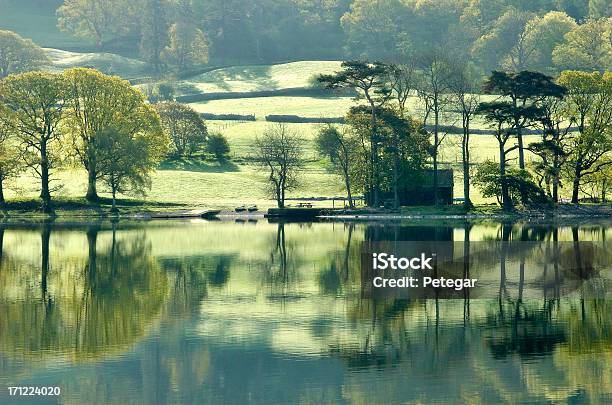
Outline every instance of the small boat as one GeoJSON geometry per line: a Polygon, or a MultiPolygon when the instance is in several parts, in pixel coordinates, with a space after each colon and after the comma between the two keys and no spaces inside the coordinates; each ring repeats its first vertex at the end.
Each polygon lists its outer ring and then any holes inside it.
{"type": "Polygon", "coordinates": [[[258,207],[255,205],[248,207],[248,212],[254,212],[258,211],[258,207]]]}
{"type": "Polygon", "coordinates": [[[204,219],[213,219],[215,218],[220,214],[221,210],[209,210],[202,213],[201,216],[204,219]]]}
{"type": "Polygon", "coordinates": [[[243,212],[247,210],[247,208],[245,206],[235,207],[235,212],[243,212]]]}

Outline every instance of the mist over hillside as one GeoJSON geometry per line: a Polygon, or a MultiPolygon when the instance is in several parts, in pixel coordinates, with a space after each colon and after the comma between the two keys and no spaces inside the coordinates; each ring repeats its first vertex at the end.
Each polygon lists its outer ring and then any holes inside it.
{"type": "Polygon", "coordinates": [[[432,48],[442,48],[457,60],[474,62],[485,74],[492,69],[533,70],[554,73],[565,69],[606,70],[612,62],[610,41],[612,4],[605,0],[266,0],[149,0],[85,1],[1,0],[0,28],[12,30],[44,47],[85,52],[107,52],[144,60],[159,69],[164,62],[164,50],[187,38],[191,45],[195,39],[202,57],[183,67],[188,70],[201,65],[224,66],[238,64],[276,63],[299,60],[329,60],[366,59],[405,63],[411,61],[415,63],[432,48]]]}

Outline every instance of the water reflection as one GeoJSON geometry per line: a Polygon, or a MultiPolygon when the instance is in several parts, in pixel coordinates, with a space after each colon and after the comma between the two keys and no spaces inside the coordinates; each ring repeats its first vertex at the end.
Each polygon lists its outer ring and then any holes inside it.
{"type": "MultiPolygon", "coordinates": [[[[346,223],[288,224],[261,221],[257,224],[189,222],[138,224],[101,223],[77,226],[0,227],[0,385],[40,383],[63,386],[63,403],[343,402],[358,403],[436,402],[531,403],[567,402],[586,403],[604,402],[612,396],[610,362],[612,349],[609,291],[611,254],[605,247],[608,222],[569,226],[521,223],[462,223],[370,224],[346,223]],[[419,241],[446,243],[449,249],[443,254],[465,258],[454,267],[436,269],[478,278],[493,286],[493,297],[481,300],[465,289],[449,300],[393,297],[369,297],[364,292],[361,251],[364,245],[381,242],[392,245],[419,241]]],[[[0,403],[7,399],[0,391],[0,403]]]]}

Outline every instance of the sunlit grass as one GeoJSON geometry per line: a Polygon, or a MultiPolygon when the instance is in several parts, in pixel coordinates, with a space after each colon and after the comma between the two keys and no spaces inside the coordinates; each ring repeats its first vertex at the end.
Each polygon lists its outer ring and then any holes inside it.
{"type": "Polygon", "coordinates": [[[283,64],[251,66],[237,66],[215,70],[178,82],[177,87],[180,92],[240,92],[283,89],[290,88],[308,87],[310,78],[320,73],[332,73],[340,69],[340,61],[302,61],[283,64]]]}

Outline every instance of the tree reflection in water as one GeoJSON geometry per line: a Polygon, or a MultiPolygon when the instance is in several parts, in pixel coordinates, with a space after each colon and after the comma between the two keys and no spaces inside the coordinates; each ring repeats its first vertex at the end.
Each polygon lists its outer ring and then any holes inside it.
{"type": "Polygon", "coordinates": [[[486,403],[515,402],[598,402],[612,394],[608,386],[612,348],[609,301],[590,297],[610,275],[600,273],[602,262],[610,263],[610,253],[596,244],[584,243],[581,238],[605,240],[605,228],[504,223],[484,225],[469,223],[415,224],[260,224],[256,226],[220,224],[189,228],[179,224],[158,229],[151,227],[124,228],[97,223],[75,231],[86,243],[86,255],[72,255],[60,248],[59,240],[70,240],[69,232],[50,225],[36,229],[36,239],[23,239],[30,250],[28,254],[16,254],[15,230],[0,231],[0,240],[11,240],[10,248],[0,248],[0,383],[10,369],[1,359],[15,357],[32,364],[46,357],[68,357],[72,366],[59,374],[69,403],[121,402],[170,403],[250,402],[354,402],[358,403],[441,402],[476,398],[486,403]],[[492,297],[482,300],[466,289],[451,299],[366,298],[362,295],[361,244],[378,240],[392,243],[429,240],[453,244],[452,254],[466,258],[455,269],[462,275],[491,281],[492,297]],[[94,360],[88,369],[78,364],[85,360],[94,360]],[[37,257],[34,267],[24,257],[37,257]]]}
{"type": "Polygon", "coordinates": [[[0,350],[5,353],[23,356],[46,357],[66,356],[73,360],[91,359],[124,350],[144,337],[149,329],[158,320],[167,292],[167,279],[150,255],[150,246],[143,234],[127,239],[118,239],[113,227],[111,241],[102,248],[98,246],[99,227],[95,225],[86,229],[88,256],[83,266],[80,259],[61,257],[61,262],[54,262],[50,252],[50,242],[54,235],[50,225],[45,224],[40,231],[41,239],[40,268],[29,267],[9,257],[2,258],[9,261],[0,276],[0,350]],[[38,292],[32,287],[40,285],[38,292]],[[40,274],[37,282],[36,271],[40,274]]]}

